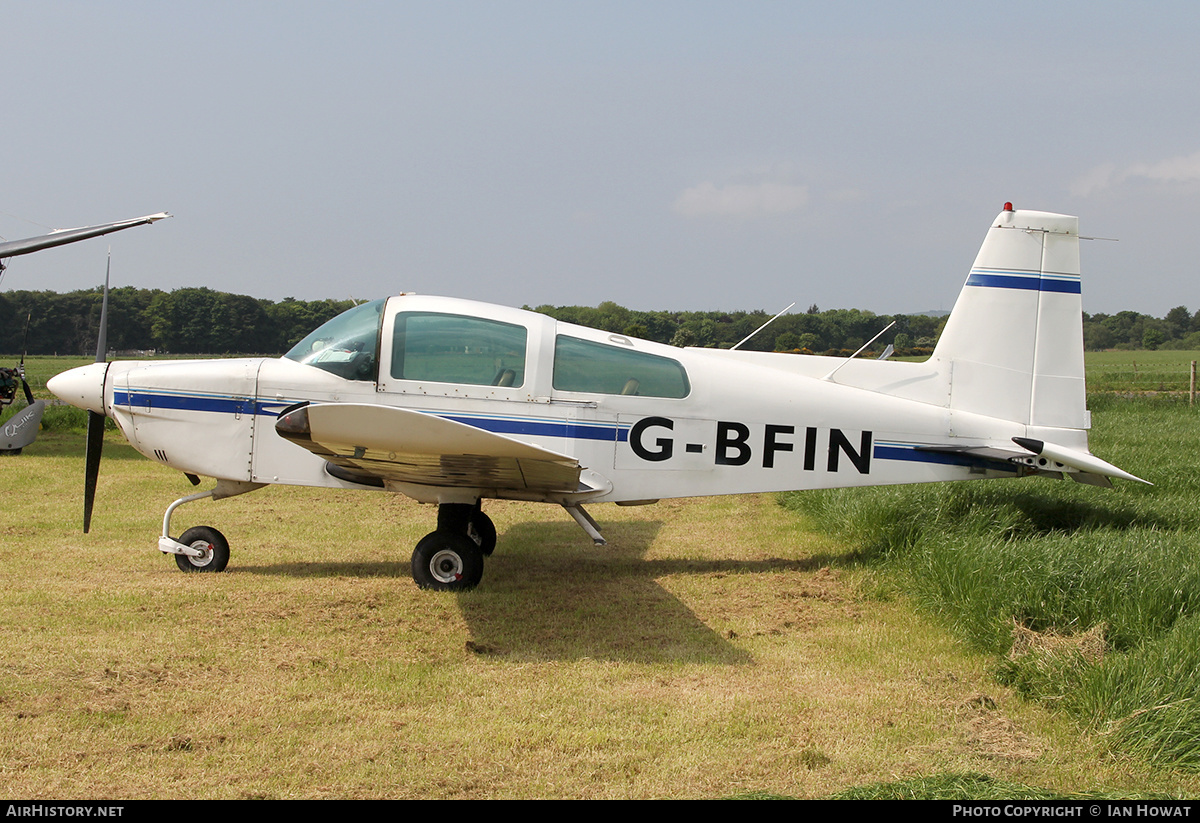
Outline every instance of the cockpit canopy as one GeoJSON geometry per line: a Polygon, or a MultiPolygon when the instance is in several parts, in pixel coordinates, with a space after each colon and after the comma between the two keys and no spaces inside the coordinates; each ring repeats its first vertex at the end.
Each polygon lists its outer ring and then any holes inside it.
{"type": "Polygon", "coordinates": [[[685,369],[677,359],[643,350],[648,347],[671,351],[660,345],[634,341],[617,334],[598,339],[603,333],[555,321],[545,316],[460,301],[426,298],[410,305],[410,297],[385,312],[386,298],[361,304],[328,321],[293,347],[284,357],[349,380],[378,382],[385,391],[404,391],[403,383],[467,385],[570,393],[675,398],[686,398],[692,390],[685,369]],[[530,340],[548,341],[554,339],[552,364],[530,348],[530,340]],[[486,308],[499,317],[460,313],[465,308],[486,308]],[[389,329],[382,329],[386,312],[389,329]]]}
{"type": "Polygon", "coordinates": [[[322,369],[345,379],[375,381],[378,376],[379,341],[385,297],[352,308],[326,322],[295,345],[284,357],[300,363],[322,369]]]}

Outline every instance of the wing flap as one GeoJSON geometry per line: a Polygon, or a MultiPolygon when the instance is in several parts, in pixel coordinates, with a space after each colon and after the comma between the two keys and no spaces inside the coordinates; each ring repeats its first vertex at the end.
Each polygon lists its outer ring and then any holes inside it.
{"type": "Polygon", "coordinates": [[[434,415],[400,408],[363,404],[310,404],[283,412],[275,424],[280,435],[337,465],[356,473],[392,481],[422,485],[515,489],[554,492],[576,492],[581,468],[576,458],[434,415]]]}

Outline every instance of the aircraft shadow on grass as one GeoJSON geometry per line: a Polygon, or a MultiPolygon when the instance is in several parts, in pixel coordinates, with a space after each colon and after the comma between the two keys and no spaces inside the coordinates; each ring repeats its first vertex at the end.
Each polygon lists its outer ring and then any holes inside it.
{"type": "MultiPolygon", "coordinates": [[[[593,659],[645,663],[668,662],[708,662],[734,666],[753,662],[753,657],[705,623],[695,612],[657,581],[667,575],[749,574],[809,571],[828,564],[830,558],[720,559],[644,559],[662,527],[661,521],[623,521],[604,524],[610,543],[602,547],[583,544],[573,523],[532,521],[516,524],[503,532],[501,548],[487,560],[489,580],[485,588],[455,595],[469,628],[469,648],[477,654],[524,659],[593,659]]],[[[408,561],[384,562],[300,562],[242,565],[234,573],[278,576],[363,577],[406,577],[411,573],[408,561]]]]}

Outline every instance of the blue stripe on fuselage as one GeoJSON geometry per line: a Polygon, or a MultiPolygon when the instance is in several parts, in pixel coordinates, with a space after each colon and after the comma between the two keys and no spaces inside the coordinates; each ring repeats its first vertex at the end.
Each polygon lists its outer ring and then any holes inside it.
{"type": "Polygon", "coordinates": [[[910,445],[875,443],[872,455],[874,459],[894,460],[912,462],[932,463],[989,469],[1017,473],[1017,466],[999,461],[961,453],[953,453],[919,450],[916,446],[910,445]]]}
{"type": "Polygon", "coordinates": [[[225,413],[246,413],[252,410],[256,414],[278,414],[263,409],[262,405],[250,398],[213,395],[185,394],[167,394],[138,391],[128,392],[117,390],[114,393],[114,405],[148,409],[163,409],[225,413]]]}
{"type": "Polygon", "coordinates": [[[562,437],[578,439],[626,442],[628,437],[628,429],[598,424],[586,424],[575,422],[563,422],[549,421],[530,418],[482,418],[451,415],[439,415],[446,419],[472,426],[494,433],[562,437]]]}
{"type": "MultiPolygon", "coordinates": [[[[133,408],[164,409],[230,414],[251,413],[262,416],[277,417],[280,411],[290,405],[293,401],[267,401],[216,395],[153,393],[135,390],[131,392],[116,390],[114,394],[114,405],[133,408]]],[[[629,428],[612,425],[547,420],[533,418],[479,416],[441,414],[435,416],[472,426],[493,433],[557,437],[590,440],[627,442],[629,428]]]]}

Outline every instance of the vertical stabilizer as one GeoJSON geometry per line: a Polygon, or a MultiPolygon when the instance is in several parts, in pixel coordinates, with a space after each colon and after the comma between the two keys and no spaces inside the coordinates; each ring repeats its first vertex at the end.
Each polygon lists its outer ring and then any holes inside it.
{"type": "Polygon", "coordinates": [[[950,409],[989,415],[1033,426],[1080,429],[1087,428],[1084,374],[1078,217],[1014,209],[1008,204],[993,222],[932,357],[950,376],[950,409]]]}

